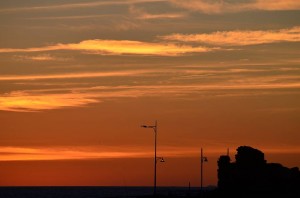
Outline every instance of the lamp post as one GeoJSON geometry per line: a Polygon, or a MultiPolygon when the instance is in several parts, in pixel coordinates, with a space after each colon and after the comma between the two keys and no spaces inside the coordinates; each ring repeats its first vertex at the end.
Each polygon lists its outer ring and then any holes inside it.
{"type": "Polygon", "coordinates": [[[206,156],[205,158],[203,155],[203,150],[201,147],[201,157],[200,155],[201,163],[201,167],[200,165],[201,171],[201,176],[200,180],[201,182],[200,183],[201,191],[202,193],[203,187],[203,163],[208,161],[206,156]]]}
{"type": "Polygon", "coordinates": [[[157,144],[157,121],[155,121],[155,125],[143,125],[140,127],[147,128],[152,128],[154,131],[155,136],[154,149],[154,186],[153,193],[155,197],[156,193],[156,170],[157,160],[160,160],[160,162],[165,162],[163,158],[164,157],[157,157],[156,152],[157,154],[157,148],[156,150],[157,144]]]}

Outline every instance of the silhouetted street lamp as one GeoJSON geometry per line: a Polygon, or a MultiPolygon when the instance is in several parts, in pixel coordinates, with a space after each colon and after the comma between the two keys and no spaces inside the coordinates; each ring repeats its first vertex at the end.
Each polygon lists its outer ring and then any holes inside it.
{"type": "Polygon", "coordinates": [[[155,121],[155,125],[143,125],[140,127],[147,128],[152,128],[154,131],[155,136],[154,151],[154,192],[153,190],[154,197],[156,194],[156,166],[158,159],[160,163],[161,162],[165,162],[163,158],[164,157],[158,157],[156,156],[157,136],[157,121],[155,121]]]}
{"type": "Polygon", "coordinates": [[[203,150],[201,147],[201,158],[200,156],[201,164],[201,184],[200,185],[201,189],[201,193],[203,189],[203,162],[207,162],[208,161],[206,156],[205,158],[203,155],[203,150]]]}

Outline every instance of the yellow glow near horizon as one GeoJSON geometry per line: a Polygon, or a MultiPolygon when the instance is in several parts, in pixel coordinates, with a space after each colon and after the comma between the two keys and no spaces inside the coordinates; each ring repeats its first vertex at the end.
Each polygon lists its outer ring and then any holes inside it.
{"type": "MultiPolygon", "coordinates": [[[[0,161],[32,161],[67,160],[79,160],[102,159],[108,159],[135,158],[153,158],[153,153],[152,148],[130,147],[123,149],[116,147],[90,147],[92,146],[86,147],[35,147],[5,147],[1,146],[0,149],[0,161]]],[[[160,149],[160,153],[163,153],[164,157],[180,158],[181,157],[198,157],[200,152],[198,147],[175,147],[162,146],[160,149]]],[[[300,148],[264,148],[263,152],[271,154],[295,153],[298,154],[300,153],[300,148]]],[[[224,152],[224,148],[217,148],[209,147],[211,148],[206,148],[205,153],[208,155],[219,155],[224,152]]]]}

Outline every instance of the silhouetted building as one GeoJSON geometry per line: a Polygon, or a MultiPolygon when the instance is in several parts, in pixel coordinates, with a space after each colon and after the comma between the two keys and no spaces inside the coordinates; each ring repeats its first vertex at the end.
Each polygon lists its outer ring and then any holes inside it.
{"type": "Polygon", "coordinates": [[[229,156],[220,156],[218,163],[218,187],[221,192],[234,193],[243,193],[241,194],[250,193],[259,193],[261,194],[266,193],[277,194],[275,193],[298,195],[300,190],[300,172],[298,167],[293,168],[289,169],[277,163],[267,163],[264,157],[264,153],[258,150],[248,146],[241,146],[237,148],[237,153],[235,156],[236,162],[229,162],[231,161],[229,156]]]}

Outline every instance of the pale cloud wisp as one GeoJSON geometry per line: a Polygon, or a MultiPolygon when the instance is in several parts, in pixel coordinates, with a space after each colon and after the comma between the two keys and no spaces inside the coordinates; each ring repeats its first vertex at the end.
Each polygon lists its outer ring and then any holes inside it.
{"type": "Polygon", "coordinates": [[[178,41],[183,42],[190,42],[206,44],[221,46],[237,46],[254,45],[271,43],[286,42],[300,42],[300,27],[296,26],[288,29],[270,30],[261,30],[253,31],[249,30],[221,31],[205,34],[174,34],[163,36],[158,37],[166,40],[178,41]]]}
{"type": "Polygon", "coordinates": [[[217,14],[228,13],[241,12],[255,10],[275,11],[280,10],[300,10],[300,1],[294,0],[264,0],[238,1],[220,0],[216,1],[196,0],[170,0],[171,3],[177,6],[188,10],[195,11],[208,14],[217,14]]]}

